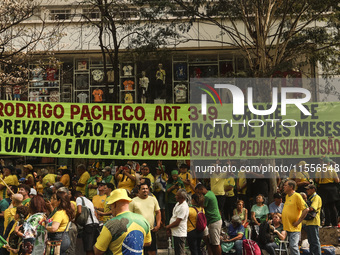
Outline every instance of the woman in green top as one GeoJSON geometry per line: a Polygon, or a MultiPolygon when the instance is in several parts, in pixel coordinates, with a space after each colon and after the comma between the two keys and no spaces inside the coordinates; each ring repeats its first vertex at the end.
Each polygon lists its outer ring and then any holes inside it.
{"type": "Polygon", "coordinates": [[[264,204],[264,196],[261,194],[259,194],[256,198],[256,204],[252,206],[251,211],[251,218],[254,225],[258,225],[258,226],[263,222],[268,220],[268,216],[269,212],[268,206],[264,204]]]}
{"type": "Polygon", "coordinates": [[[85,194],[88,199],[92,200],[93,196],[97,195],[97,187],[98,189],[97,182],[101,182],[101,178],[98,174],[98,169],[92,168],[90,172],[91,176],[88,180],[85,189],[85,194]]]}
{"type": "Polygon", "coordinates": [[[275,249],[279,248],[280,239],[281,240],[285,240],[287,235],[287,232],[283,230],[283,226],[281,222],[281,214],[279,213],[275,213],[274,212],[272,221],[267,223],[271,224],[271,228],[273,229],[274,238],[274,242],[267,243],[265,246],[265,250],[271,255],[275,255],[275,249]]]}
{"type": "Polygon", "coordinates": [[[172,216],[172,212],[174,207],[176,203],[176,199],[175,196],[178,190],[182,188],[184,188],[184,184],[182,180],[178,177],[178,172],[177,170],[173,170],[172,172],[171,170],[171,176],[168,181],[166,187],[166,212],[167,212],[166,219],[166,223],[168,226],[169,222],[169,221],[172,216]]]}
{"type": "Polygon", "coordinates": [[[233,211],[233,215],[238,215],[240,218],[244,227],[247,227],[248,225],[248,211],[245,207],[244,209],[244,201],[242,200],[238,200],[237,202],[237,206],[233,211]]]}

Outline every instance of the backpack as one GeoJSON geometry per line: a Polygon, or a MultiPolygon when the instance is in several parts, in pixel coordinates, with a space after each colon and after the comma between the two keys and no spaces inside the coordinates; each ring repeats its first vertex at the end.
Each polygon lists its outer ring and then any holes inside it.
{"type": "Polygon", "coordinates": [[[255,241],[247,239],[244,239],[243,242],[243,254],[246,255],[261,255],[261,251],[258,245],[255,241]]]}
{"type": "MultiPolygon", "coordinates": [[[[195,229],[200,232],[204,231],[205,227],[206,229],[207,224],[207,220],[205,215],[202,209],[202,211],[197,211],[199,210],[195,207],[191,207],[194,208],[197,213],[196,222],[196,227],[195,229]]],[[[194,226],[190,219],[189,220],[192,226],[194,226]]]]}
{"type": "Polygon", "coordinates": [[[82,226],[84,227],[86,225],[88,218],[90,214],[90,210],[89,208],[85,206],[84,198],[82,197],[80,197],[82,201],[82,209],[81,213],[76,220],[76,224],[80,225],[78,226],[82,226]]]}
{"type": "MultiPolygon", "coordinates": [[[[316,217],[317,213],[314,209],[313,211],[309,211],[304,219],[305,220],[312,220],[316,217]]],[[[315,193],[314,196],[310,198],[308,198],[306,202],[309,208],[310,207],[311,207],[312,202],[311,200],[315,197],[315,193]]]]}

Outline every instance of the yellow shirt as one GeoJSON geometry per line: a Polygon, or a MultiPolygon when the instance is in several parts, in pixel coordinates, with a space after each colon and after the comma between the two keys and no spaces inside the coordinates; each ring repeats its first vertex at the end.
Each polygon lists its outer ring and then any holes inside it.
{"type": "MultiPolygon", "coordinates": [[[[130,191],[135,187],[135,181],[134,181],[126,176],[125,174],[124,179],[123,178],[123,174],[119,174],[118,177],[119,181],[118,184],[118,188],[126,189],[130,191]]],[[[132,174],[130,175],[134,176],[136,175],[132,174]]]]}
{"type": "Polygon", "coordinates": [[[216,196],[220,195],[219,196],[225,195],[225,186],[227,185],[226,180],[226,175],[222,174],[214,174],[210,180],[211,188],[211,190],[216,196]]]}
{"type": "Polygon", "coordinates": [[[14,186],[19,186],[19,183],[17,175],[12,175],[12,177],[14,181],[14,186]]]}
{"type": "Polygon", "coordinates": [[[4,181],[7,185],[11,186],[14,185],[12,186],[17,186],[19,185],[18,180],[15,175],[10,175],[6,177],[5,177],[3,181],[3,183],[1,180],[0,184],[4,185],[3,191],[2,189],[0,192],[0,196],[1,200],[4,198],[8,198],[7,192],[7,188],[4,183],[4,181]]]}
{"type": "Polygon", "coordinates": [[[44,188],[48,187],[47,184],[48,183],[50,183],[52,186],[55,182],[55,179],[57,175],[53,174],[47,174],[42,180],[42,184],[44,188]]]}
{"type": "MultiPolygon", "coordinates": [[[[197,215],[198,214],[194,208],[190,206],[189,208],[189,212],[187,224],[187,232],[189,232],[195,229],[196,229],[197,215]]],[[[202,211],[204,209],[200,207],[196,207],[196,208],[198,211],[202,211]]]]}
{"type": "MultiPolygon", "coordinates": [[[[246,173],[244,172],[239,172],[238,175],[238,180],[237,180],[240,187],[242,187],[245,183],[246,185],[247,180],[246,177],[246,173]]],[[[239,194],[245,195],[247,190],[247,186],[245,186],[242,190],[238,191],[238,195],[239,194]]]]}
{"type": "Polygon", "coordinates": [[[90,175],[86,170],[80,177],[78,181],[78,183],[83,184],[85,185],[82,187],[78,186],[76,187],[76,191],[81,191],[84,196],[85,194],[85,190],[86,184],[89,178],[90,178],[90,175]]]}
{"type": "Polygon", "coordinates": [[[286,199],[284,205],[282,213],[282,218],[283,228],[285,231],[294,232],[300,232],[301,230],[302,224],[300,224],[296,227],[293,226],[293,223],[297,221],[300,217],[302,213],[302,211],[308,207],[306,203],[303,199],[300,194],[299,194],[295,192],[291,195],[292,196],[286,195],[286,199]]]}
{"type": "Polygon", "coordinates": [[[4,231],[3,235],[4,234],[9,223],[13,220],[14,220],[14,217],[16,213],[16,207],[12,207],[14,208],[9,208],[4,211],[4,231]]]}
{"type": "Polygon", "coordinates": [[[33,185],[34,183],[34,178],[32,174],[27,174],[27,177],[26,175],[25,179],[27,182],[31,177],[33,180],[33,185]]]}
{"type": "MultiPolygon", "coordinates": [[[[111,211],[111,209],[110,205],[106,204],[108,203],[108,196],[105,200],[104,205],[104,213],[107,213],[111,211]]],[[[106,215],[108,216],[103,216],[103,222],[105,223],[110,219],[112,218],[112,215],[106,215]]]]}
{"type": "Polygon", "coordinates": [[[117,255],[130,254],[143,254],[143,245],[147,243],[151,243],[151,233],[149,224],[143,216],[130,212],[124,212],[119,214],[115,217],[105,223],[99,236],[97,239],[95,246],[98,250],[103,251],[103,252],[109,250],[113,254],[117,255]]]}
{"type": "Polygon", "coordinates": [[[320,225],[320,217],[322,204],[322,200],[320,196],[315,193],[311,195],[312,197],[311,199],[312,203],[310,207],[311,207],[317,212],[316,217],[312,220],[304,220],[302,223],[308,226],[311,225],[321,226],[320,225]]]}
{"type": "Polygon", "coordinates": [[[307,172],[296,172],[295,175],[295,179],[300,179],[301,182],[308,181],[309,181],[310,177],[309,178],[309,173],[307,172]]]}
{"type": "MultiPolygon", "coordinates": [[[[235,179],[232,177],[230,177],[226,179],[226,186],[230,186],[235,187],[235,179]]],[[[227,197],[233,197],[235,195],[234,192],[234,188],[232,188],[232,189],[228,191],[225,193],[227,197]]]]}
{"type": "Polygon", "coordinates": [[[154,228],[155,218],[155,213],[160,210],[160,208],[158,202],[156,198],[152,196],[148,196],[146,199],[142,199],[138,197],[133,198],[129,205],[129,209],[130,211],[141,215],[148,221],[151,228],[152,229],[154,228]]]}
{"type": "MultiPolygon", "coordinates": [[[[92,200],[94,207],[104,209],[105,201],[107,197],[107,195],[101,195],[103,196],[98,195],[94,195],[92,200]]],[[[103,221],[103,216],[99,216],[98,220],[101,221],[103,221]]]]}
{"type": "Polygon", "coordinates": [[[32,174],[26,174],[28,175],[24,178],[27,180],[30,178],[31,178],[35,179],[34,178],[32,174]]]}
{"type": "Polygon", "coordinates": [[[60,182],[63,183],[63,184],[67,189],[70,185],[70,176],[67,174],[65,174],[61,177],[60,182]]]}
{"type": "Polygon", "coordinates": [[[43,188],[44,188],[42,184],[43,183],[38,182],[37,181],[36,186],[37,193],[43,194],[43,188]]]}
{"type": "Polygon", "coordinates": [[[57,222],[61,224],[56,232],[64,232],[68,224],[68,229],[70,224],[67,223],[69,223],[69,217],[67,215],[65,210],[59,210],[50,218],[54,221],[52,222],[57,222]]]}
{"type": "Polygon", "coordinates": [[[331,165],[327,166],[327,172],[325,168],[319,168],[315,175],[315,179],[318,179],[318,184],[324,184],[333,183],[335,178],[339,178],[338,177],[336,172],[331,165]],[[326,172],[323,172],[324,171],[326,172]]]}
{"type": "MultiPolygon", "coordinates": [[[[194,180],[189,172],[185,172],[187,173],[179,173],[178,176],[182,181],[184,181],[188,179],[193,186],[197,185],[196,184],[195,180],[194,180]]],[[[189,193],[194,193],[194,191],[189,184],[186,184],[184,183],[185,188],[188,194],[189,193]]]]}

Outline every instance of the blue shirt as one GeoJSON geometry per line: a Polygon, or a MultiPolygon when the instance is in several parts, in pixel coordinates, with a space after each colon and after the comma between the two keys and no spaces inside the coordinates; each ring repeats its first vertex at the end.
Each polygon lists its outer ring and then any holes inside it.
{"type": "Polygon", "coordinates": [[[281,203],[278,207],[275,203],[276,202],[272,202],[269,206],[269,212],[272,213],[282,213],[283,208],[284,204],[285,203],[281,203]]]}
{"type": "Polygon", "coordinates": [[[242,239],[240,240],[242,240],[246,239],[244,234],[245,232],[244,228],[242,224],[238,227],[237,226],[236,230],[232,224],[230,224],[228,230],[228,234],[230,238],[233,238],[239,235],[239,234],[243,234],[242,239]]]}

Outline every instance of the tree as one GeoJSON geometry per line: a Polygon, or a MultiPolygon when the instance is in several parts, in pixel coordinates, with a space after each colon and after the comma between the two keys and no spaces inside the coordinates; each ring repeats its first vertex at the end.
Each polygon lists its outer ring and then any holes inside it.
{"type": "MultiPolygon", "coordinates": [[[[339,8],[337,0],[327,0],[323,1],[311,0],[296,1],[292,0],[241,0],[237,1],[223,0],[218,1],[204,0],[195,0],[191,1],[181,0],[174,0],[174,2],[183,9],[191,24],[196,21],[216,26],[221,30],[220,34],[212,35],[208,40],[223,43],[239,49],[249,64],[250,76],[255,77],[270,77],[274,72],[298,67],[298,63],[303,64],[314,64],[318,61],[329,70],[339,67],[338,63],[339,59],[339,8]]],[[[202,38],[187,37],[186,40],[202,40],[202,38]]]]}
{"type": "MultiPolygon", "coordinates": [[[[0,3],[0,80],[1,85],[8,84],[26,84],[29,71],[27,65],[29,61],[38,56],[45,55],[53,46],[57,44],[62,34],[61,30],[58,29],[59,25],[57,23],[52,30],[46,31],[45,21],[40,14],[42,1],[22,0],[2,0],[0,3]]],[[[50,53],[48,58],[53,59],[50,53]]]]}
{"type": "MultiPolygon", "coordinates": [[[[84,0],[79,3],[80,7],[88,6],[88,13],[83,13],[83,17],[91,27],[95,28],[92,32],[93,40],[98,40],[102,55],[104,70],[104,77],[103,82],[106,86],[106,92],[108,92],[108,83],[107,70],[109,66],[112,66],[114,73],[114,102],[119,102],[119,92],[118,90],[119,80],[120,49],[128,49],[129,56],[133,58],[133,54],[151,52],[162,47],[165,47],[176,44],[176,38],[179,39],[179,34],[176,30],[177,23],[169,20],[166,15],[158,16],[164,9],[162,5],[145,5],[143,1],[129,0],[131,1],[108,0],[84,0]]],[[[112,99],[108,98],[109,103],[112,99]]]]}
{"type": "MultiPolygon", "coordinates": [[[[183,20],[188,19],[187,23],[190,27],[193,23],[205,24],[217,27],[219,32],[212,35],[213,28],[205,39],[197,37],[195,33],[187,33],[185,39],[189,41],[207,41],[219,43],[224,46],[230,46],[244,56],[249,66],[248,77],[274,77],[276,72],[289,71],[293,69],[300,69],[300,66],[308,64],[314,66],[319,62],[329,70],[339,69],[339,9],[339,0],[304,0],[300,1],[290,0],[196,0],[189,1],[185,0],[172,0],[168,5],[176,5],[183,10],[182,15],[177,16],[183,20]]],[[[271,89],[272,84],[268,82],[255,85],[255,98],[260,102],[267,102],[271,97],[271,89]]],[[[273,175],[271,181],[271,193],[275,192],[276,187],[273,175]]],[[[275,160],[266,160],[262,163],[275,165],[275,160]]],[[[188,27],[182,27],[186,32],[188,27]]],[[[156,2],[152,0],[146,2],[156,2]]]]}

